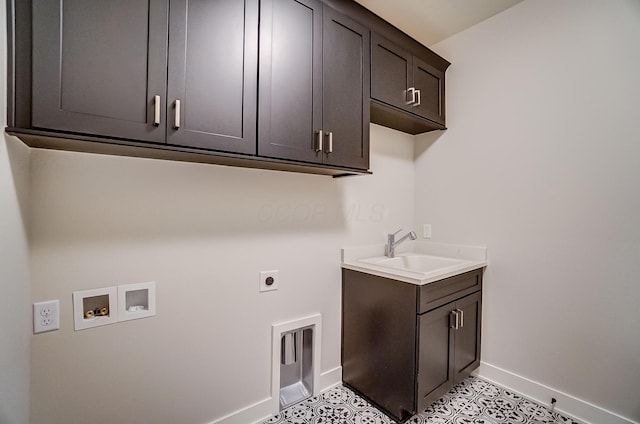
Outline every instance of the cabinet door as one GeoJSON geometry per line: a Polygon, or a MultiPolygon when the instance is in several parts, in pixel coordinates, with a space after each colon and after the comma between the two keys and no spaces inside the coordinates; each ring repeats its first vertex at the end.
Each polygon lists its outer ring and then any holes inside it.
{"type": "Polygon", "coordinates": [[[454,332],[451,328],[451,318],[452,304],[448,304],[425,314],[418,316],[418,366],[417,389],[417,413],[422,411],[450,389],[453,384],[452,366],[453,360],[454,332]]]}
{"type": "Polygon", "coordinates": [[[477,292],[456,302],[455,308],[461,312],[460,317],[460,328],[455,331],[455,337],[454,376],[455,384],[468,376],[473,370],[479,366],[480,362],[481,322],[481,292],[477,292]]]}
{"type": "Polygon", "coordinates": [[[342,362],[343,382],[364,395],[379,407],[399,421],[403,421],[415,413],[416,318],[415,311],[416,300],[416,289],[413,285],[351,270],[343,270],[342,299],[342,362]]]}
{"type": "Polygon", "coordinates": [[[322,6],[318,0],[265,0],[261,2],[260,31],[259,99],[258,152],[260,156],[288,159],[309,162],[322,162],[322,152],[316,152],[316,135],[322,128],[322,6]]]}
{"type": "Polygon", "coordinates": [[[401,109],[408,110],[407,101],[407,89],[412,87],[411,75],[412,71],[412,55],[408,52],[395,45],[376,33],[372,33],[371,54],[371,97],[377,100],[401,109]]]}
{"type": "Polygon", "coordinates": [[[413,59],[413,82],[415,89],[419,91],[419,104],[412,105],[411,111],[420,116],[442,124],[445,122],[444,99],[444,72],[438,70],[415,56],[413,59]]]}
{"type": "Polygon", "coordinates": [[[323,128],[325,132],[324,149],[324,163],[333,165],[364,169],[369,169],[369,112],[370,86],[369,29],[325,6],[324,11],[323,36],[323,128]]]}
{"type": "Polygon", "coordinates": [[[167,142],[170,144],[241,153],[256,154],[258,0],[224,0],[210,1],[180,0],[171,2],[167,118],[167,142]]]}
{"type": "Polygon", "coordinates": [[[33,55],[32,127],[163,143],[165,139],[165,117],[167,52],[168,0],[49,0],[33,2],[33,55]],[[157,117],[155,98],[160,99],[157,117]],[[161,125],[153,125],[157,119],[161,125]]]}

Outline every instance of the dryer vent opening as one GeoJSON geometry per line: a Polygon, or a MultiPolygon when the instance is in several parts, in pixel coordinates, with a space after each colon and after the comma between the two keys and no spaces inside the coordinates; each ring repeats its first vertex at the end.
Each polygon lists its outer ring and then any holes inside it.
{"type": "Polygon", "coordinates": [[[291,405],[311,397],[313,393],[313,359],[313,347],[314,327],[309,327],[296,329],[282,334],[280,346],[280,382],[279,401],[280,411],[291,405]]]}

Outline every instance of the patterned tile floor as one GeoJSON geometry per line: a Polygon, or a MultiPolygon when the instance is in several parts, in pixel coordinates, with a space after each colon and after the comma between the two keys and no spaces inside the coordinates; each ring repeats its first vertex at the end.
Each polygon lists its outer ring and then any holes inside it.
{"type": "MultiPolygon", "coordinates": [[[[575,421],[563,416],[518,395],[476,377],[469,377],[452,389],[423,412],[408,420],[407,424],[425,424],[429,423],[448,424],[496,424],[500,423],[545,424],[580,424],[575,421]]],[[[395,422],[346,387],[340,386],[290,407],[260,424],[395,424],[395,422]]]]}

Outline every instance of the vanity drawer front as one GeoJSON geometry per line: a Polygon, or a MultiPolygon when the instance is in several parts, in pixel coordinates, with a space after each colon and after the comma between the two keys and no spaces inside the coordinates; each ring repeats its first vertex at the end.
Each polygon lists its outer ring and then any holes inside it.
{"type": "Polygon", "coordinates": [[[482,275],[483,269],[479,269],[424,285],[419,287],[418,313],[423,313],[482,289],[482,275]]]}

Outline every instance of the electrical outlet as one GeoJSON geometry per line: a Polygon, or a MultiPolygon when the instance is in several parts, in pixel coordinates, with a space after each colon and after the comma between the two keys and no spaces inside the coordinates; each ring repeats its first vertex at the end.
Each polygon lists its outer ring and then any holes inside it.
{"type": "Polygon", "coordinates": [[[423,238],[427,239],[431,239],[432,235],[431,224],[423,224],[423,238]]]}
{"type": "Polygon", "coordinates": [[[33,322],[34,334],[56,330],[60,329],[59,322],[59,300],[52,300],[54,301],[38,302],[33,304],[33,322]]]}
{"type": "Polygon", "coordinates": [[[259,289],[260,292],[271,291],[278,289],[278,270],[274,270],[270,271],[264,271],[260,272],[259,289]]]}

